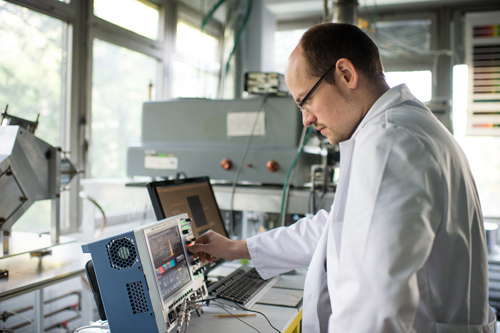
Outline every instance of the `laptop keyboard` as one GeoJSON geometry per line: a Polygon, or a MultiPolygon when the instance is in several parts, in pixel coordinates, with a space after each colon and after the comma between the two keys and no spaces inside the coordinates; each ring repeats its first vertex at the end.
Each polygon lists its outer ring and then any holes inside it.
{"type": "Polygon", "coordinates": [[[251,299],[271,281],[262,279],[254,267],[247,271],[246,271],[241,267],[234,272],[226,277],[214,283],[207,288],[210,295],[236,302],[242,305],[246,305],[251,299]]]}

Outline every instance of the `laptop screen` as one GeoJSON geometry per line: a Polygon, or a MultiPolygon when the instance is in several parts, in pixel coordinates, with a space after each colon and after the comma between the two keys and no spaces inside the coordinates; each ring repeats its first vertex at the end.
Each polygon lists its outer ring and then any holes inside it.
{"type": "Polygon", "coordinates": [[[147,186],[155,213],[157,219],[160,220],[183,213],[187,213],[192,220],[192,228],[194,237],[198,237],[205,232],[210,229],[227,237],[227,232],[218,207],[210,182],[209,177],[199,177],[197,178],[190,178],[160,181],[148,183],[147,186]]]}

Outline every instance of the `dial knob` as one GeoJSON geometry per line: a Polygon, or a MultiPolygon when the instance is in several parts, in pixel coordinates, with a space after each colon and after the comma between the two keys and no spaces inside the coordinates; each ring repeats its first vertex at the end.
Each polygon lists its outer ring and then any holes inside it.
{"type": "Polygon", "coordinates": [[[269,160],[266,165],[267,169],[271,172],[275,172],[279,169],[279,165],[276,161],[272,160],[269,160]]]}
{"type": "Polygon", "coordinates": [[[232,167],[232,161],[227,158],[225,158],[221,160],[220,165],[222,168],[222,169],[226,170],[230,170],[232,167]]]}

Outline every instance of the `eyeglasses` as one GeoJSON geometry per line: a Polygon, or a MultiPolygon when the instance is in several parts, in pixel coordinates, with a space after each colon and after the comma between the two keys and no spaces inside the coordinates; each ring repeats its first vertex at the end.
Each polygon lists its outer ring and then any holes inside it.
{"type": "Polygon", "coordinates": [[[331,65],[333,66],[329,67],[312,88],[306,95],[298,105],[299,110],[302,112],[304,112],[305,111],[304,104],[306,104],[308,100],[314,92],[319,86],[331,69],[335,67],[335,65],[331,65]]]}

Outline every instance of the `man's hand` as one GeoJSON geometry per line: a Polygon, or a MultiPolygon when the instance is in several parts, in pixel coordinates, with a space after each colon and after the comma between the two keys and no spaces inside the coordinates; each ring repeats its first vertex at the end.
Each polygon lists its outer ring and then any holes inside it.
{"type": "Polygon", "coordinates": [[[209,230],[197,239],[194,245],[188,247],[189,251],[195,254],[203,263],[207,261],[211,263],[219,258],[223,258],[228,260],[243,259],[251,259],[248,250],[247,245],[245,240],[237,241],[233,241],[211,230],[209,230]]]}

